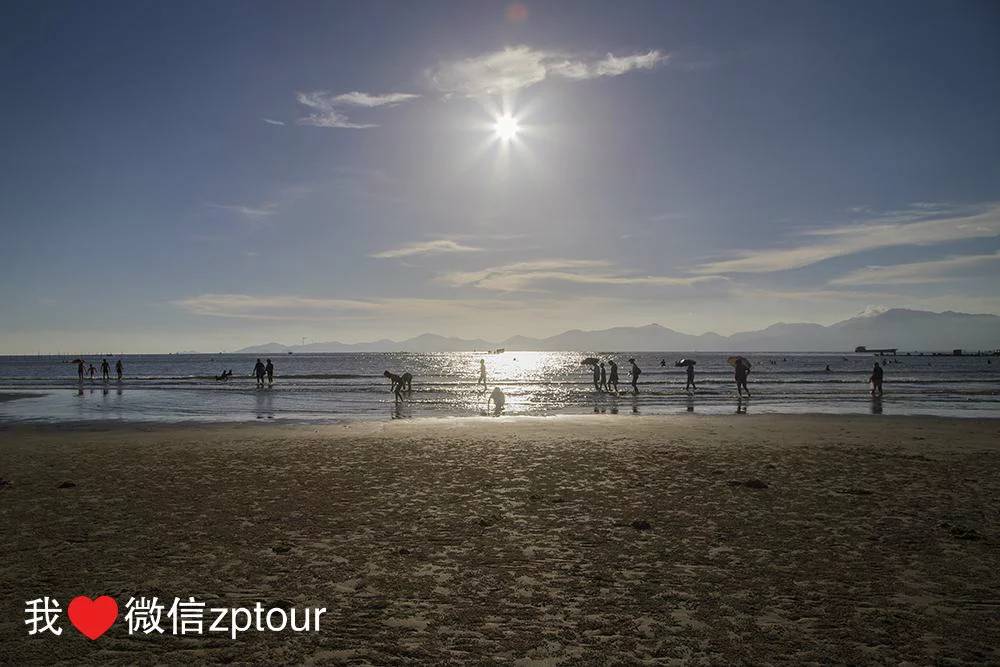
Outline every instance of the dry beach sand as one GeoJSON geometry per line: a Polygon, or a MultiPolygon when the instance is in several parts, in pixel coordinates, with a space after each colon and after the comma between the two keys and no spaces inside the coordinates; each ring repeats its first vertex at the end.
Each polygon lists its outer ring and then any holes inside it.
{"type": "Polygon", "coordinates": [[[1000,421],[878,417],[735,416],[609,417],[430,420],[317,427],[273,425],[214,426],[8,427],[0,429],[0,662],[9,664],[214,662],[583,664],[1000,662],[1000,421]],[[98,641],[85,640],[64,622],[63,636],[26,636],[24,601],[45,594],[65,602],[79,593],[113,595],[121,607],[131,595],[194,596],[215,605],[327,607],[320,634],[246,633],[235,641],[225,637],[132,636],[120,621],[98,641]]]}

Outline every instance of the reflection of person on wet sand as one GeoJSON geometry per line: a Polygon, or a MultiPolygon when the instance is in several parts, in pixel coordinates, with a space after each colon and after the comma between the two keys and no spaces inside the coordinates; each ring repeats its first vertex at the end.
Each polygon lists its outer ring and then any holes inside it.
{"type": "Polygon", "coordinates": [[[499,416],[504,408],[505,400],[505,395],[499,387],[495,387],[488,400],[487,405],[487,412],[489,412],[491,402],[494,407],[494,416],[499,416]]]}
{"type": "Polygon", "coordinates": [[[401,375],[397,375],[385,369],[383,376],[389,379],[391,383],[391,391],[395,396],[396,401],[402,401],[403,397],[401,393],[404,389],[411,392],[412,376],[409,372],[405,372],[401,375]]]}
{"type": "Polygon", "coordinates": [[[485,359],[480,359],[480,368],[479,379],[477,385],[481,384],[484,392],[488,389],[486,373],[485,359]]]}

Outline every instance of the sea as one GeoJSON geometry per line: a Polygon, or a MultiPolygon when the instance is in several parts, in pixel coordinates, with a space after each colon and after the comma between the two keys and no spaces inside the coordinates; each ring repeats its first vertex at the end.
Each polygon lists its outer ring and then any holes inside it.
{"type": "Polygon", "coordinates": [[[96,379],[79,382],[72,357],[38,356],[0,357],[0,422],[55,423],[117,421],[154,422],[240,422],[262,420],[309,422],[476,416],[486,414],[488,393],[477,385],[480,358],[486,361],[488,388],[500,387],[506,396],[504,416],[716,414],[811,413],[1000,417],[1000,357],[982,356],[907,355],[876,357],[869,353],[740,353],[753,364],[749,379],[750,399],[738,397],[727,353],[662,352],[506,351],[499,353],[304,353],[271,355],[277,373],[273,385],[259,390],[251,374],[257,355],[228,354],[108,355],[113,377],[107,384],[100,379],[101,356],[85,357],[99,369],[96,379]],[[591,367],[581,363],[586,357],[614,358],[619,366],[619,393],[594,390],[591,367]],[[391,393],[383,371],[413,374],[412,391],[399,403],[391,393]],[[884,397],[873,400],[868,383],[874,359],[885,367],[884,397]],[[685,392],[686,371],[674,363],[684,357],[696,360],[696,391],[685,392]],[[635,358],[642,371],[635,394],[630,387],[628,358],[635,358]],[[114,363],[120,358],[125,366],[124,380],[114,380],[114,363]],[[231,368],[232,379],[220,382],[215,377],[231,368]]]}

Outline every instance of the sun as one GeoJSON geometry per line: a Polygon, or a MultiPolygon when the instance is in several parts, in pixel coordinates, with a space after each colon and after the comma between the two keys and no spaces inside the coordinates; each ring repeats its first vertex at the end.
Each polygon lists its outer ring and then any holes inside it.
{"type": "Polygon", "coordinates": [[[503,141],[510,141],[517,137],[519,126],[517,120],[509,114],[504,114],[497,118],[494,125],[494,130],[497,137],[503,141]]]}

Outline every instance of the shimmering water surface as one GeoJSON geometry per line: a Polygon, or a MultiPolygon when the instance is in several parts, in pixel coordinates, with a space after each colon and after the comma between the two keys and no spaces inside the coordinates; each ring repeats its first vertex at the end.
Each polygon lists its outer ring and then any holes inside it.
{"type": "MultiPolygon", "coordinates": [[[[1000,357],[909,356],[885,357],[885,397],[880,401],[870,399],[867,382],[873,361],[871,354],[744,353],[754,364],[749,383],[754,398],[738,402],[727,353],[653,353],[535,352],[509,351],[502,354],[460,353],[419,354],[403,353],[302,354],[273,356],[277,376],[273,387],[259,391],[250,375],[256,355],[136,355],[123,357],[125,381],[77,383],[76,366],[63,357],[0,357],[0,393],[30,394],[34,396],[0,402],[0,421],[81,421],[104,420],[170,421],[241,421],[263,419],[321,421],[481,415],[486,408],[486,396],[477,385],[480,358],[486,359],[489,387],[500,386],[507,396],[506,415],[726,413],[868,413],[1000,417],[1000,357]],[[587,356],[615,357],[620,367],[620,396],[594,390],[590,368],[579,363],[587,356]],[[414,374],[413,391],[397,405],[381,372],[387,369],[414,374]],[[672,363],[684,356],[697,359],[697,392],[685,393],[685,371],[672,363]],[[627,359],[634,356],[642,369],[638,395],[631,393],[627,359]],[[230,367],[236,373],[229,382],[217,382],[213,377],[230,367]]],[[[99,370],[101,357],[88,358],[99,370]]]]}

